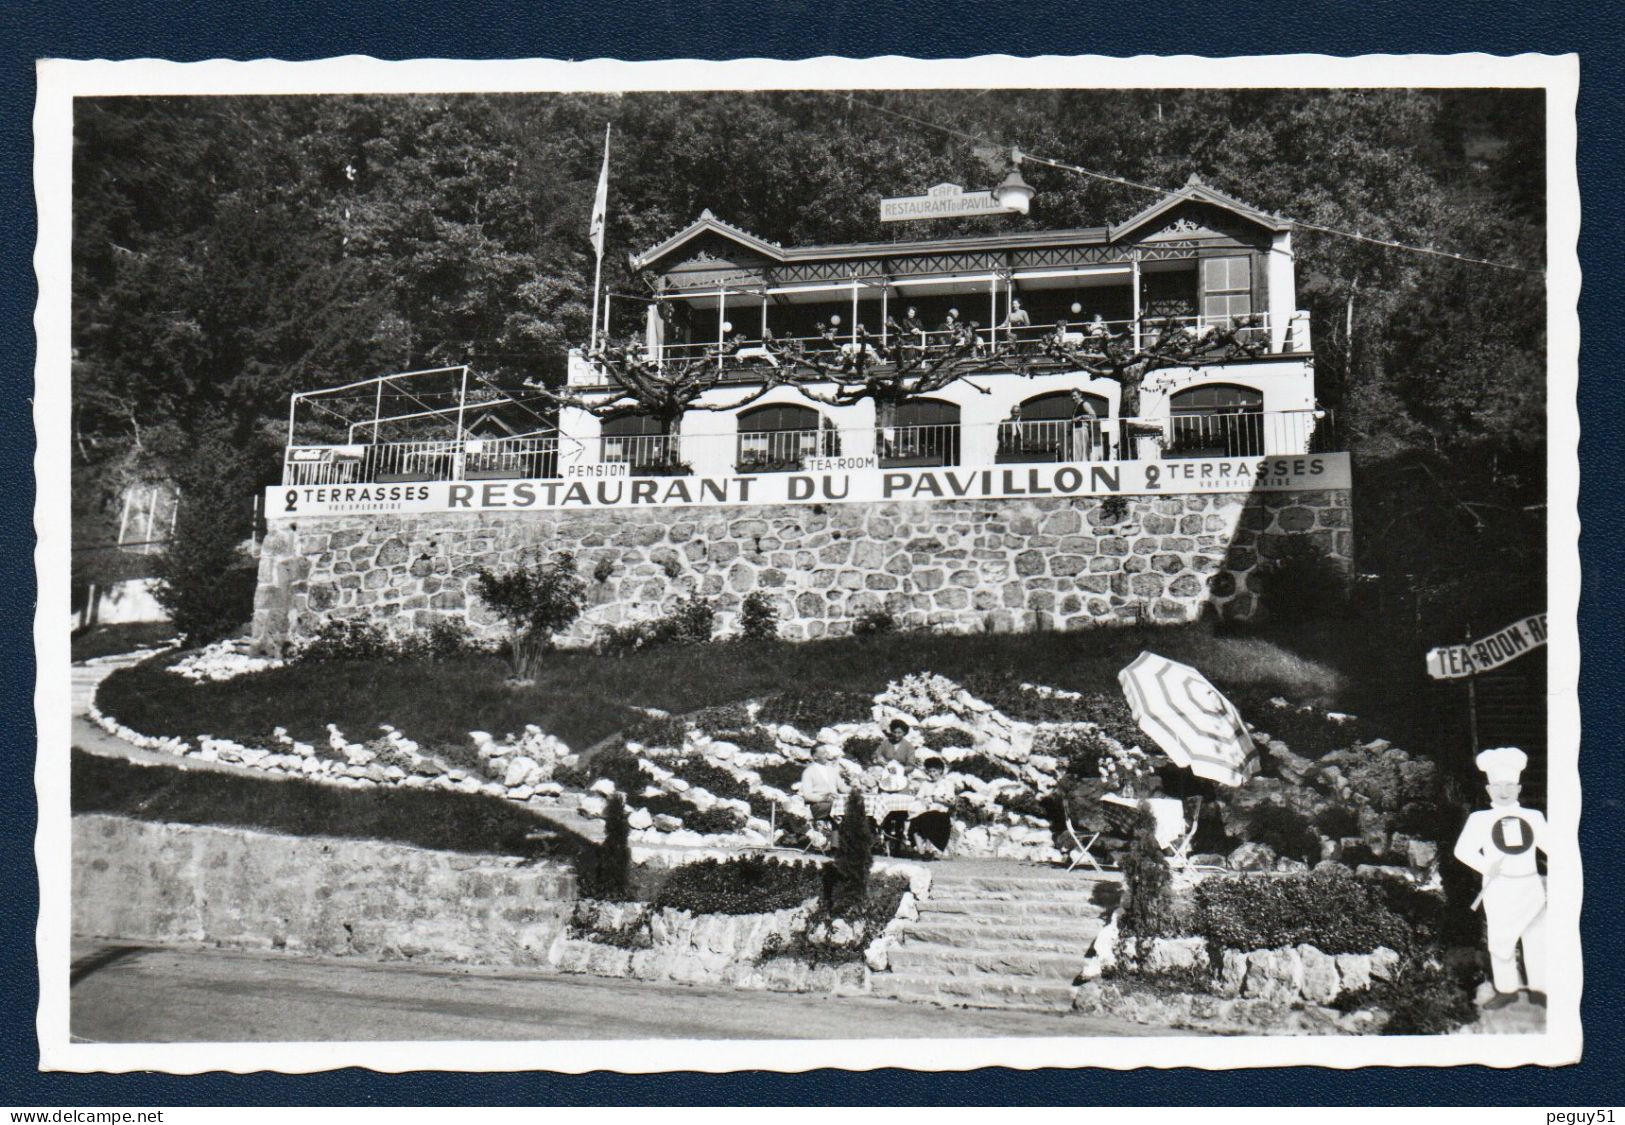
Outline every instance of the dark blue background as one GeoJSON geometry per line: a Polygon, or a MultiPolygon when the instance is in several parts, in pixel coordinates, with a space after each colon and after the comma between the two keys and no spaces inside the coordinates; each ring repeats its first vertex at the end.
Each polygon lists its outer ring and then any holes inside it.
{"type": "Polygon", "coordinates": [[[1171,0],[1140,6],[1051,2],[947,4],[825,0],[755,4],[710,0],[575,0],[569,3],[308,3],[160,3],[149,0],[0,0],[0,246],[4,273],[0,277],[0,541],[7,553],[9,580],[0,584],[0,618],[13,659],[0,689],[10,783],[0,796],[5,851],[0,1104],[43,1106],[233,1104],[802,1104],[806,1103],[1269,1104],[1515,1104],[1556,1107],[1618,1104],[1621,1085],[1619,905],[1612,899],[1621,859],[1617,669],[1619,592],[1596,581],[1622,569],[1619,517],[1620,381],[1593,343],[1582,353],[1581,412],[1589,433],[1581,448],[1586,585],[1582,599],[1586,903],[1585,1057],[1580,1066],[1558,1069],[1147,1071],[985,1071],[957,1074],[815,1072],[803,1075],[552,1076],[380,1075],[356,1070],[308,1076],[44,1075],[37,1073],[33,755],[32,386],[35,228],[31,175],[31,122],[36,58],[307,59],[362,53],[384,58],[692,58],[1083,53],[1235,55],[1308,51],[1322,53],[1581,52],[1580,175],[1585,207],[1583,324],[1608,339],[1619,325],[1620,254],[1616,171],[1622,166],[1620,25],[1602,4],[1505,2],[1224,3],[1171,0]]]}

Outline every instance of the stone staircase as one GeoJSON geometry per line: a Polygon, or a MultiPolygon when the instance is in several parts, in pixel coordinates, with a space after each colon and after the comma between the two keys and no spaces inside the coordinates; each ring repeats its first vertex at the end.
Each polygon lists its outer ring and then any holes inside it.
{"type": "Polygon", "coordinates": [[[872,976],[873,994],[897,999],[969,1007],[1070,1011],[1073,981],[1096,934],[1104,925],[1119,894],[1120,878],[1000,861],[967,861],[933,863],[931,892],[890,951],[890,970],[872,976]]]}

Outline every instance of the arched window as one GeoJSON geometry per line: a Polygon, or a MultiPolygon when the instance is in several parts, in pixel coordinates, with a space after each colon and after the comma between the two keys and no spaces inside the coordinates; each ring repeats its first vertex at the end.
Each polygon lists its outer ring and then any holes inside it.
{"type": "Polygon", "coordinates": [[[1167,455],[1171,457],[1238,457],[1262,455],[1265,451],[1263,403],[1263,393],[1253,388],[1230,384],[1208,384],[1177,393],[1170,398],[1171,432],[1167,455]]]}
{"type": "Polygon", "coordinates": [[[678,438],[666,432],[659,419],[644,414],[631,414],[605,420],[601,425],[601,458],[604,462],[629,464],[634,476],[645,470],[665,470],[679,462],[678,438]]]}
{"type": "Polygon", "coordinates": [[[1109,402],[1100,395],[1076,391],[1058,391],[1035,396],[1021,402],[1000,426],[996,460],[1000,463],[1107,460],[1109,455],[1103,421],[1109,413],[1109,402]]]}
{"type": "Polygon", "coordinates": [[[960,406],[940,400],[915,398],[897,405],[895,426],[881,428],[877,435],[877,447],[882,467],[901,467],[957,465],[960,461],[960,406]]]}
{"type": "Polygon", "coordinates": [[[786,404],[756,407],[738,414],[738,448],[737,467],[740,472],[799,471],[807,458],[836,456],[839,450],[837,436],[832,426],[816,410],[803,406],[786,404]]]}

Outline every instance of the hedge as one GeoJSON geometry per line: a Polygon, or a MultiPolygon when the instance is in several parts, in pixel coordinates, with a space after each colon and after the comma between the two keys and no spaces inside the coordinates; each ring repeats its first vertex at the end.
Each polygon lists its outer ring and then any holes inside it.
{"type": "Polygon", "coordinates": [[[819,866],[811,863],[788,862],[756,856],[742,856],[724,860],[706,859],[684,864],[674,869],[662,883],[652,904],[656,908],[682,909],[693,913],[744,914],[762,913],[799,906],[821,894],[822,881],[819,866]]]}

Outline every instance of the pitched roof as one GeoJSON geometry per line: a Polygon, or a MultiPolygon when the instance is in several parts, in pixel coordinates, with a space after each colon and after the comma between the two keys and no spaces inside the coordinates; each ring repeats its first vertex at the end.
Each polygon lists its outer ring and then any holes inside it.
{"type": "Polygon", "coordinates": [[[716,217],[709,209],[704,209],[698,219],[664,241],[635,256],[632,265],[637,269],[643,268],[696,237],[708,233],[715,233],[740,244],[758,253],[775,260],[783,260],[783,250],[781,246],[716,217]]]}
{"type": "Polygon", "coordinates": [[[1283,231],[1291,228],[1291,221],[1241,202],[1203,183],[1197,174],[1192,173],[1182,188],[1163,197],[1124,222],[1110,227],[1110,239],[1115,242],[1125,235],[1161,217],[1180,205],[1189,202],[1205,203],[1232,212],[1271,231],[1283,231]]]}

